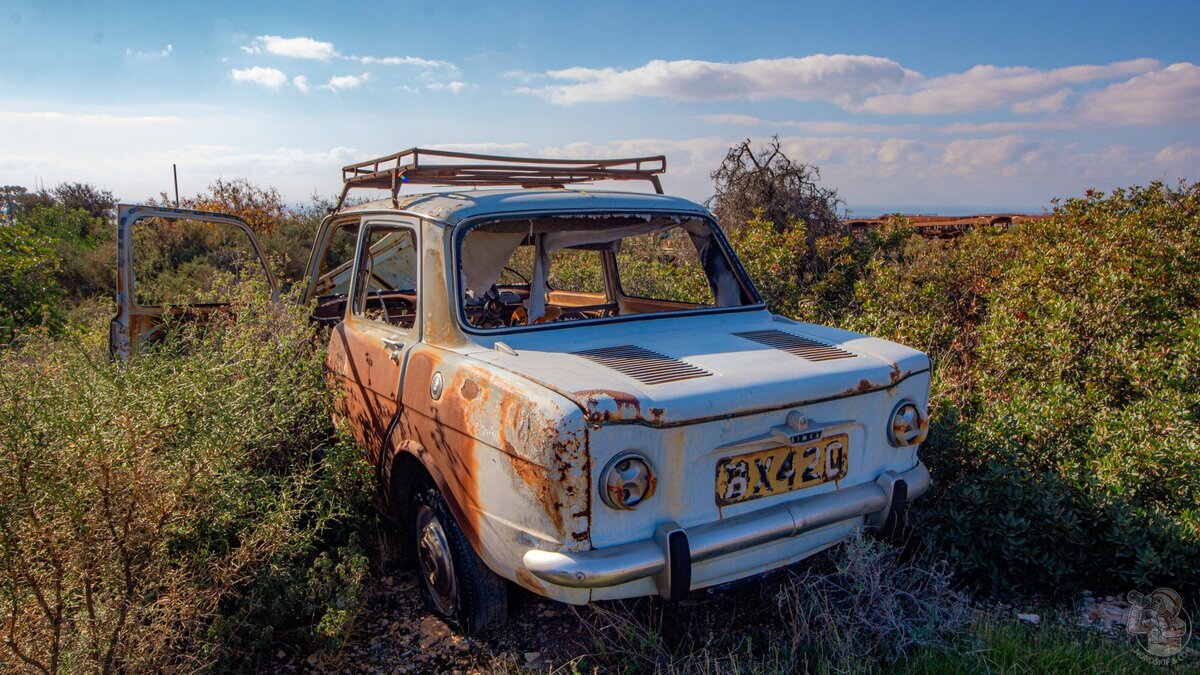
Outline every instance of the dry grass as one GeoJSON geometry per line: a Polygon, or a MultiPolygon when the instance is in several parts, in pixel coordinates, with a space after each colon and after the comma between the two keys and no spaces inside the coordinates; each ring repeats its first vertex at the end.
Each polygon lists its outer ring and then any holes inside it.
{"type": "Polygon", "coordinates": [[[941,565],[930,568],[902,560],[898,549],[864,535],[860,535],[781,578],[732,590],[720,590],[707,600],[678,607],[650,601],[606,603],[576,611],[594,649],[558,667],[561,672],[598,668],[602,671],[680,673],[796,672],[819,671],[855,672],[871,664],[898,662],[917,649],[947,647],[972,619],[967,596],[952,587],[949,575],[941,565]]]}

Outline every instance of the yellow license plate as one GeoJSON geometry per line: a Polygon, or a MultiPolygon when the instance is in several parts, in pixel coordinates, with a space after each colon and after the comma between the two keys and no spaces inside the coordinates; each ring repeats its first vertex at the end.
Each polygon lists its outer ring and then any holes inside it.
{"type": "Polygon", "coordinates": [[[846,434],[839,434],[801,445],[777,447],[719,459],[716,468],[716,500],[718,505],[725,506],[763,497],[781,494],[840,479],[846,474],[848,438],[846,434]]]}

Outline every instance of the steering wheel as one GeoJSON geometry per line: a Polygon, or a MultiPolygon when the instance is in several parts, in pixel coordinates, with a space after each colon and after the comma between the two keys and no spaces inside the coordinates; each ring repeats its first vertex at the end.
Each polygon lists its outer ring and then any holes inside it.
{"type": "Polygon", "coordinates": [[[527,285],[531,285],[531,281],[522,274],[516,270],[508,266],[504,266],[503,269],[511,273],[519,278],[527,285]]]}

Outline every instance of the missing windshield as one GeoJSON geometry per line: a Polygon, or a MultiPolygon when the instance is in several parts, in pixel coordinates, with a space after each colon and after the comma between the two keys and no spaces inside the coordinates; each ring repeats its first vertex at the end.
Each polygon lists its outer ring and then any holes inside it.
{"type": "Polygon", "coordinates": [[[461,305],[467,324],[478,329],[495,329],[639,315],[755,305],[758,301],[708,219],[676,216],[588,215],[497,221],[473,227],[459,239],[461,305]]]}

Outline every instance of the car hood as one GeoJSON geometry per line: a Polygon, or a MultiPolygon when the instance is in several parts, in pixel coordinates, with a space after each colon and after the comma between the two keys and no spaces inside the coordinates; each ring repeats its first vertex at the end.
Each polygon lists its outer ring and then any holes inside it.
{"type": "MultiPolygon", "coordinates": [[[[865,393],[894,386],[909,376],[929,369],[929,359],[921,352],[884,340],[827,327],[793,321],[761,311],[744,311],[565,326],[550,330],[522,331],[479,341],[484,348],[471,356],[547,387],[574,401],[594,423],[632,422],[658,426],[670,426],[777,409],[865,393]],[[676,367],[692,377],[649,384],[645,375],[621,372],[622,361],[604,363],[578,353],[631,346],[660,354],[685,365],[676,367]],[[737,334],[775,331],[832,346],[849,354],[826,360],[812,360],[737,334]]],[[[766,332],[768,341],[781,336],[766,332]]]]}

